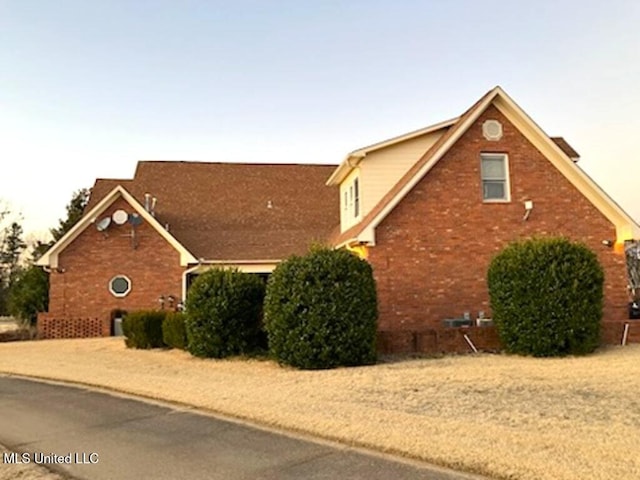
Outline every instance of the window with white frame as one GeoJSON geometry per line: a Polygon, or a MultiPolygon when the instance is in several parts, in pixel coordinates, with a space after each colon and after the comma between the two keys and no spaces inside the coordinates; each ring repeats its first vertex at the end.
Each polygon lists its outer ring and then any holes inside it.
{"type": "Polygon", "coordinates": [[[359,182],[359,178],[355,177],[353,186],[354,192],[354,217],[359,217],[360,203],[359,182]]]}
{"type": "Polygon", "coordinates": [[[506,154],[492,153],[483,153],[481,156],[481,171],[483,198],[484,202],[508,202],[510,199],[509,182],[508,165],[508,158],[506,154]]]}
{"type": "Polygon", "coordinates": [[[118,275],[109,280],[109,292],[116,297],[125,297],[130,292],[131,288],[131,280],[127,277],[123,275],[118,275]]]}
{"type": "Polygon", "coordinates": [[[349,188],[349,207],[350,209],[353,208],[354,196],[354,191],[353,184],[351,184],[349,188]]]}

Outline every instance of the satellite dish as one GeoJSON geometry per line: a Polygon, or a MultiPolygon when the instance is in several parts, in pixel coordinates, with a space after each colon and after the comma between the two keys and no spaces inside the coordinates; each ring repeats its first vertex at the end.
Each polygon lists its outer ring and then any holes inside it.
{"type": "Polygon", "coordinates": [[[139,214],[135,213],[132,213],[128,215],[128,223],[132,225],[134,227],[139,226],[143,221],[143,220],[139,214]]]}
{"type": "Polygon", "coordinates": [[[101,220],[100,220],[96,226],[96,229],[100,232],[102,232],[106,230],[109,226],[111,222],[111,218],[110,217],[106,217],[101,220]]]}
{"type": "Polygon", "coordinates": [[[116,225],[122,225],[128,221],[128,216],[127,212],[121,209],[119,209],[114,212],[112,216],[112,219],[116,225]]]}

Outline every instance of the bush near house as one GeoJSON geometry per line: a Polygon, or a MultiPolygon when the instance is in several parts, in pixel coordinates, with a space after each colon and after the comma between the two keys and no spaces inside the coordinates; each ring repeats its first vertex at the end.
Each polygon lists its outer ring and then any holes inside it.
{"type": "Polygon", "coordinates": [[[181,312],[168,312],[162,324],[163,342],[169,347],[183,350],[186,349],[187,343],[186,328],[185,323],[186,315],[181,312]]]}
{"type": "Polygon", "coordinates": [[[16,280],[9,290],[8,306],[10,313],[27,324],[35,326],[38,312],[46,312],[48,308],[49,275],[41,268],[36,266],[30,266],[30,267],[18,273],[16,280]]]}
{"type": "Polygon", "coordinates": [[[599,346],[600,324],[602,316],[604,272],[595,254],[582,244],[571,242],[563,238],[530,239],[511,244],[493,259],[488,270],[488,285],[493,318],[502,342],[507,352],[541,357],[591,353],[599,346]]]}
{"type": "Polygon", "coordinates": [[[213,269],[200,275],[191,286],[186,303],[186,316],[187,350],[195,356],[221,358],[241,354],[252,354],[260,347],[262,316],[262,307],[265,289],[264,282],[260,277],[232,269],[213,269]]]}
{"type": "Polygon", "coordinates": [[[278,265],[268,281],[265,302],[265,326],[268,336],[270,353],[281,363],[305,369],[319,369],[370,364],[376,361],[376,344],[377,301],[375,283],[370,264],[345,250],[316,249],[304,257],[294,256],[278,265]]]}
{"type": "Polygon", "coordinates": [[[130,312],[122,321],[122,328],[125,339],[126,346],[130,348],[144,349],[164,347],[162,325],[166,315],[166,311],[152,311],[143,310],[130,312]]]}

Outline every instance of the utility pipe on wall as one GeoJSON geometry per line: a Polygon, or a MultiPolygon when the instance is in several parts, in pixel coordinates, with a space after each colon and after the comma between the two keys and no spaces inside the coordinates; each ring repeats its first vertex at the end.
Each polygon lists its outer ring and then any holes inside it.
{"type": "Polygon", "coordinates": [[[624,346],[626,345],[627,341],[630,324],[629,323],[625,323],[622,340],[621,345],[624,346]]]}
{"type": "Polygon", "coordinates": [[[473,351],[474,353],[478,353],[478,351],[477,349],[467,334],[464,334],[463,336],[466,341],[473,351]]]}

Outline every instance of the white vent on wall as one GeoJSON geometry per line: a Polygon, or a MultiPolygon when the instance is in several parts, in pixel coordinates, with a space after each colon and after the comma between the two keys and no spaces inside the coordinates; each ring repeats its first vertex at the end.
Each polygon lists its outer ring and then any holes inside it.
{"type": "Polygon", "coordinates": [[[482,127],[483,135],[487,140],[496,141],[501,139],[503,135],[503,130],[502,126],[500,122],[496,120],[488,120],[484,122],[482,127]]]}

